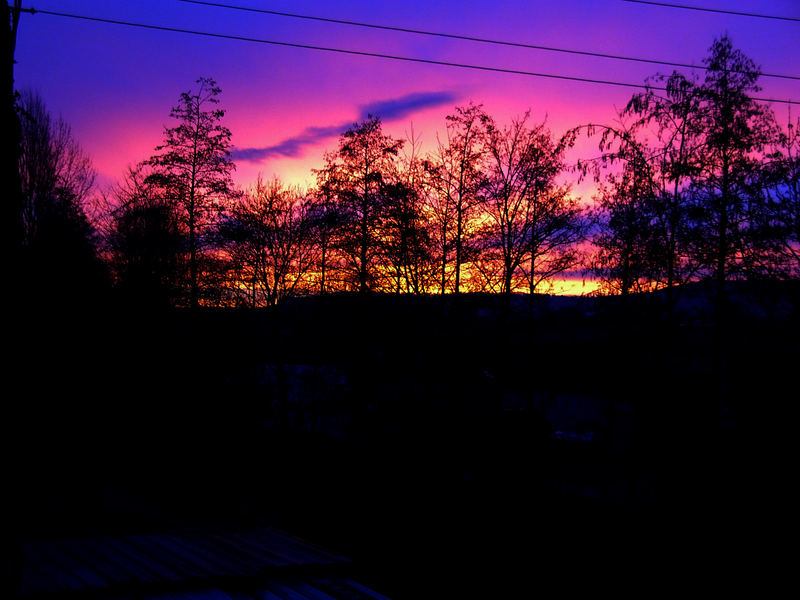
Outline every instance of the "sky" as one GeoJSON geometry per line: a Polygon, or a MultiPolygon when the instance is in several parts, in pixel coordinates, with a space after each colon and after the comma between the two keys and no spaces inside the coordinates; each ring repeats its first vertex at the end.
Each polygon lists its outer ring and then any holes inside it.
{"type": "MultiPolygon", "coordinates": [[[[127,26],[40,13],[22,15],[16,46],[15,87],[36,89],[52,114],[63,118],[95,164],[98,191],[107,190],[122,178],[127,168],[151,156],[171,121],[169,113],[183,91],[193,90],[198,77],[214,78],[222,91],[220,98],[233,141],[237,184],[247,188],[259,175],[305,186],[313,184],[313,169],[322,166],[324,152],[336,149],[338,134],[370,113],[380,115],[386,132],[400,139],[413,133],[423,152],[433,149],[456,105],[477,102],[501,125],[529,110],[532,123],[546,120],[555,136],[584,123],[612,124],[636,88],[394,60],[127,26]]],[[[218,0],[225,4],[319,17],[565,49],[699,65],[715,39],[725,34],[766,73],[799,76],[798,45],[800,22],[681,9],[620,0],[446,0],[419,2],[275,0],[218,0]]],[[[392,31],[237,10],[175,0],[23,0],[25,8],[256,39],[556,75],[637,84],[658,73],[670,74],[674,67],[392,31]]],[[[671,0],[698,7],[800,18],[800,0],[671,0]]],[[[762,77],[760,97],[800,100],[800,80],[762,77]]],[[[597,156],[596,141],[581,139],[569,160],[597,156]]],[[[587,202],[592,196],[594,183],[574,184],[573,193],[587,202]]],[[[571,281],[560,293],[588,292],[585,281],[571,281]]],[[[772,104],[780,120],[785,124],[790,115],[787,104],[772,104]]],[[[800,106],[792,106],[795,119],[800,106]]]]}
{"type": "MultiPolygon", "coordinates": [[[[119,181],[127,167],[149,157],[160,142],[180,93],[192,89],[199,77],[213,77],[222,89],[221,104],[226,111],[225,124],[232,130],[239,185],[248,186],[258,175],[277,176],[290,183],[311,184],[311,169],[321,166],[324,150],[335,150],[338,133],[369,113],[381,115],[387,133],[404,138],[413,130],[425,150],[433,147],[454,107],[474,100],[502,124],[530,109],[533,122],[545,119],[556,135],[584,122],[611,123],[635,90],[631,88],[416,63],[130,27],[37,13],[22,15],[16,50],[16,86],[38,90],[50,111],[69,122],[75,136],[94,161],[100,187],[119,181]]],[[[726,34],[767,73],[800,75],[796,48],[800,22],[685,10],[617,0],[518,0],[417,2],[270,0],[219,0],[227,4],[322,17],[570,49],[700,65],[715,37],[726,34]]],[[[671,72],[673,67],[583,56],[374,29],[207,6],[175,0],[27,0],[22,6],[79,15],[237,36],[534,72],[640,84],[650,75],[671,72]]],[[[800,100],[800,81],[762,77],[762,96],[800,100]]],[[[759,1],[757,13],[799,18],[800,3],[796,0],[759,1]]],[[[751,1],[685,0],[685,4],[726,10],[755,12],[751,1]]],[[[776,111],[785,123],[788,105],[775,104],[776,111]]]]}

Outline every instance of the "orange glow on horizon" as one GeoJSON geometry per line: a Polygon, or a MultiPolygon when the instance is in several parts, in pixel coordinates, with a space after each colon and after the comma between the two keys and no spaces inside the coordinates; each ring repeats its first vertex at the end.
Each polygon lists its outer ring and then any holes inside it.
{"type": "Polygon", "coordinates": [[[548,293],[554,295],[579,296],[588,295],[598,291],[600,287],[600,283],[592,279],[580,279],[556,278],[551,282],[552,287],[548,293]]]}

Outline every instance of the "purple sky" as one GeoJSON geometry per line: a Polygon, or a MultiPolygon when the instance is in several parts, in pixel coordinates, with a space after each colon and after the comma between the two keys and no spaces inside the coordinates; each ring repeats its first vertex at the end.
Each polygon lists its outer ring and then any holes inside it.
{"type": "MultiPolygon", "coordinates": [[[[337,133],[370,111],[382,114],[387,131],[401,138],[411,128],[430,147],[455,104],[478,101],[501,123],[531,108],[533,120],[547,118],[555,134],[587,121],[610,122],[635,90],[624,88],[403,62],[133,28],[39,14],[23,15],[18,38],[16,74],[17,88],[33,87],[40,92],[51,112],[62,115],[94,161],[104,186],[120,178],[126,167],[147,157],[161,140],[171,106],[201,76],[215,78],[222,89],[222,102],[237,150],[237,181],[246,186],[260,173],[299,183],[310,180],[310,169],[321,165],[322,151],[335,148],[337,133]]],[[[224,0],[228,4],[581,50],[699,64],[714,38],[725,33],[766,72],[800,75],[797,53],[800,22],[753,18],[634,4],[620,0],[379,2],[369,1],[316,2],[303,0],[224,0]]],[[[497,46],[193,5],[176,0],[106,1],[94,0],[29,0],[24,7],[233,35],[513,69],[637,83],[658,72],[669,73],[670,67],[497,46]]],[[[674,0],[703,7],[800,17],[798,0],[761,1],[674,0]]],[[[762,78],[762,96],[800,100],[800,81],[762,78]]],[[[773,105],[784,123],[788,113],[787,105],[773,105]]]]}

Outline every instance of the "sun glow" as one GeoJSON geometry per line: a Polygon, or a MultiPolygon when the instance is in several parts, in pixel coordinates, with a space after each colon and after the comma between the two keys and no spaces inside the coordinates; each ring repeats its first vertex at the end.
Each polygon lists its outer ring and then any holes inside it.
{"type": "Polygon", "coordinates": [[[562,295],[575,296],[588,295],[597,291],[600,287],[599,281],[591,279],[582,279],[556,278],[551,281],[552,287],[548,293],[555,295],[562,295]]]}

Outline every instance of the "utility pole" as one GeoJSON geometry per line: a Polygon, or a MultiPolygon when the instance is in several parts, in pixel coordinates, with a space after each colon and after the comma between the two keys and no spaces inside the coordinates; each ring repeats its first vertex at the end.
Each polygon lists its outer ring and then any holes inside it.
{"type": "MultiPolygon", "coordinates": [[[[19,168],[21,129],[15,105],[14,72],[16,39],[21,11],[21,0],[15,0],[12,6],[7,6],[7,13],[2,26],[2,42],[4,77],[0,114],[2,136],[0,158],[0,229],[2,261],[7,298],[11,300],[8,309],[11,321],[18,321],[24,301],[19,295],[21,286],[23,229],[22,210],[23,206],[19,168]]],[[[5,509],[0,526],[3,532],[0,548],[0,597],[17,597],[19,593],[22,563],[22,550],[20,528],[23,506],[21,490],[20,466],[16,463],[21,451],[15,436],[3,435],[0,456],[3,465],[2,486],[9,492],[5,495],[11,506],[5,509]]],[[[12,326],[5,330],[3,345],[9,358],[3,361],[2,376],[10,389],[22,389],[18,368],[22,359],[18,356],[22,327],[12,326]]],[[[22,400],[19,393],[13,393],[9,399],[12,404],[22,400]]]]}
{"type": "Polygon", "coordinates": [[[7,19],[2,28],[3,46],[5,53],[3,64],[5,69],[2,114],[4,137],[0,185],[0,198],[2,198],[2,235],[4,247],[3,255],[4,260],[11,261],[11,273],[15,275],[23,238],[22,205],[22,198],[18,167],[20,150],[21,130],[15,106],[14,71],[16,41],[21,11],[21,0],[14,0],[13,6],[8,6],[7,19]]]}

